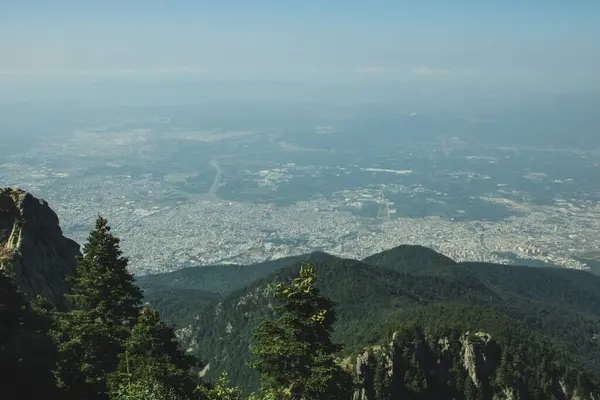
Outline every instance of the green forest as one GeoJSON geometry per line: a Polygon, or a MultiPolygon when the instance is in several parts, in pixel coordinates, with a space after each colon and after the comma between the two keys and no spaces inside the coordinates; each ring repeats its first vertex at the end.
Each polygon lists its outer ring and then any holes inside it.
{"type": "Polygon", "coordinates": [[[421,246],[401,246],[360,261],[342,259],[320,252],[247,266],[218,266],[189,268],[172,273],[134,278],[106,219],[98,217],[78,259],[74,275],[66,277],[72,290],[65,294],[69,306],[57,306],[41,296],[23,296],[8,272],[0,273],[0,381],[3,399],[36,399],[40,398],[133,400],[218,399],[538,399],[599,399],[600,357],[600,277],[586,272],[552,268],[533,268],[477,263],[459,263],[421,246]]]}

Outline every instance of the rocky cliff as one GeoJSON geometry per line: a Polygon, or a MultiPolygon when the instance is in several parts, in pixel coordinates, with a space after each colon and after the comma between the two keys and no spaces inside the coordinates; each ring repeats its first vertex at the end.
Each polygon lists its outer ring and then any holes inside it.
{"type": "Polygon", "coordinates": [[[64,278],[71,274],[76,266],[75,257],[81,254],[79,246],[76,242],[63,236],[56,213],[43,201],[22,190],[6,188],[0,190],[0,270],[12,276],[20,289],[27,298],[32,298],[39,294],[45,296],[50,302],[59,307],[69,307],[64,295],[70,289],[64,278]]]}
{"type": "Polygon", "coordinates": [[[382,400],[402,398],[419,399],[474,399],[497,400],[546,398],[569,400],[598,399],[598,389],[584,383],[581,376],[572,376],[567,369],[546,367],[540,372],[536,371],[538,360],[528,359],[515,356],[485,332],[461,332],[457,330],[448,330],[442,335],[427,336],[420,327],[403,329],[393,334],[391,342],[368,348],[356,357],[344,359],[343,365],[357,377],[360,388],[356,390],[353,400],[382,400]]]}

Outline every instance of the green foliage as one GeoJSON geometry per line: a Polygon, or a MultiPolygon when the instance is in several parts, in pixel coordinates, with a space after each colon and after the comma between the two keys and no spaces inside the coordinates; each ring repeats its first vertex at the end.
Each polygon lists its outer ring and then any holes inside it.
{"type": "Polygon", "coordinates": [[[243,400],[244,396],[242,390],[237,387],[231,387],[229,381],[227,372],[223,371],[214,386],[210,387],[206,386],[199,386],[198,389],[200,395],[206,400],[243,400]]]}
{"type": "Polygon", "coordinates": [[[133,277],[127,270],[128,259],[122,256],[119,246],[119,239],[111,234],[106,219],[99,216],[96,221],[95,229],[91,231],[84,249],[84,255],[78,258],[78,264],[74,276],[69,277],[73,293],[65,296],[75,305],[76,309],[70,312],[57,314],[55,336],[58,345],[60,357],[57,370],[61,385],[70,392],[93,397],[106,398],[106,374],[116,370],[118,362],[118,354],[122,352],[124,343],[139,312],[142,295],[141,290],[133,284],[133,277]]]}
{"type": "Polygon", "coordinates": [[[191,399],[178,393],[173,389],[156,380],[144,380],[140,381],[121,383],[118,389],[110,395],[111,400],[191,400],[191,399]]]}
{"type": "Polygon", "coordinates": [[[238,265],[217,265],[190,267],[171,272],[136,277],[137,284],[144,289],[144,300],[159,311],[162,317],[167,321],[183,328],[193,323],[196,315],[206,307],[222,299],[223,295],[242,288],[282,268],[292,266],[303,260],[317,260],[332,259],[336,258],[320,251],[305,255],[288,257],[255,264],[250,267],[238,265]]]}
{"type": "Polygon", "coordinates": [[[116,332],[114,327],[103,323],[90,312],[81,310],[74,310],[67,313],[58,313],[56,317],[56,324],[54,330],[55,339],[58,344],[59,358],[57,369],[60,385],[69,392],[75,395],[93,398],[103,398],[106,391],[106,373],[115,370],[117,363],[117,355],[121,350],[121,332],[116,332]]]}
{"type": "Polygon", "coordinates": [[[516,347],[505,344],[482,332],[469,332],[457,327],[441,324],[434,328],[426,329],[414,323],[403,327],[395,333],[392,343],[388,340],[369,350],[370,361],[361,369],[361,378],[365,392],[374,394],[370,398],[381,400],[390,400],[398,398],[424,399],[483,399],[504,398],[507,390],[516,398],[539,399],[565,398],[564,388],[570,393],[565,397],[570,398],[575,392],[583,399],[598,394],[598,387],[587,380],[589,376],[581,372],[581,367],[569,360],[549,343],[519,328],[512,331],[516,347]],[[374,375],[381,378],[369,379],[374,375]]]}
{"type": "MultiPolygon", "coordinates": [[[[417,247],[402,247],[385,253],[387,262],[378,267],[352,260],[344,260],[332,257],[324,261],[311,263],[320,276],[317,285],[323,294],[335,302],[337,319],[332,334],[332,340],[345,346],[339,356],[348,356],[365,347],[388,339],[397,328],[414,319],[426,328],[442,322],[456,321],[460,327],[470,330],[484,329],[502,342],[512,344],[524,337],[518,332],[511,332],[507,327],[518,326],[543,338],[552,346],[559,346],[568,357],[560,360],[574,359],[582,364],[582,368],[595,377],[600,377],[600,340],[597,335],[600,330],[600,277],[582,271],[554,268],[536,268],[478,263],[447,264],[435,265],[436,253],[428,249],[420,260],[417,247]],[[395,258],[414,264],[393,265],[395,258]]],[[[269,276],[231,293],[211,305],[195,311],[190,320],[194,319],[193,334],[184,340],[187,347],[194,343],[195,354],[211,359],[211,368],[207,375],[208,379],[216,379],[220,371],[227,370],[232,382],[246,391],[258,390],[259,374],[243,366],[252,358],[247,345],[253,341],[252,333],[260,324],[264,316],[272,314],[268,289],[273,281],[285,282],[297,276],[298,266],[290,266],[279,270],[269,276]]],[[[175,291],[177,282],[172,282],[175,291]]]]}
{"type": "Polygon", "coordinates": [[[132,330],[124,345],[124,352],[119,355],[119,363],[115,374],[111,375],[110,382],[112,387],[119,387],[124,381],[131,382],[157,382],[169,388],[181,396],[190,395],[195,389],[196,385],[188,373],[195,361],[193,357],[187,356],[180,350],[172,327],[161,321],[158,313],[155,309],[145,308],[141,313],[136,324],[132,330]]]}
{"type": "Polygon", "coordinates": [[[337,259],[335,257],[323,252],[315,252],[308,254],[281,258],[254,264],[250,267],[242,265],[215,265],[190,267],[171,272],[141,276],[136,278],[136,283],[146,291],[167,288],[178,290],[196,290],[216,294],[230,293],[253,283],[280,269],[296,265],[304,261],[324,261],[337,259]]]}
{"type": "Polygon", "coordinates": [[[261,389],[260,391],[254,392],[249,395],[248,400],[292,400],[293,398],[289,391],[285,390],[269,389],[264,389],[266,390],[261,389]]]}
{"type": "Polygon", "coordinates": [[[140,288],[134,284],[134,277],[127,271],[128,259],[123,257],[119,245],[120,240],[111,234],[106,219],[99,216],[96,221],[96,228],[89,233],[88,240],[83,249],[84,255],[77,258],[78,264],[75,277],[69,277],[73,293],[66,297],[80,308],[93,313],[95,317],[113,324],[127,324],[132,325],[135,321],[139,312],[142,296],[140,288]]]}
{"type": "Polygon", "coordinates": [[[400,271],[401,272],[418,272],[430,267],[447,266],[456,265],[455,261],[431,249],[417,245],[401,245],[394,248],[375,254],[364,259],[362,262],[371,265],[400,271]]]}
{"type": "Polygon", "coordinates": [[[211,305],[222,297],[218,294],[196,289],[173,288],[165,286],[153,286],[144,289],[144,302],[152,307],[157,309],[163,320],[179,327],[184,327],[189,326],[193,322],[196,315],[207,306],[211,305]]]}
{"type": "Polygon", "coordinates": [[[56,349],[48,333],[51,326],[51,321],[48,316],[47,302],[40,298],[36,298],[32,304],[27,304],[22,295],[14,284],[11,278],[0,272],[0,384],[3,399],[39,398],[57,395],[56,383],[52,371],[56,362],[56,349]]]}
{"type": "Polygon", "coordinates": [[[277,318],[265,320],[255,331],[255,342],[251,349],[255,356],[251,366],[260,372],[262,387],[267,390],[274,390],[289,394],[294,399],[331,399],[350,398],[352,391],[352,378],[335,363],[333,354],[342,348],[332,342],[330,336],[335,317],[335,311],[330,300],[320,295],[319,290],[315,287],[316,273],[310,264],[301,267],[300,276],[290,283],[280,283],[274,286],[273,295],[281,304],[274,309],[277,318]]]}

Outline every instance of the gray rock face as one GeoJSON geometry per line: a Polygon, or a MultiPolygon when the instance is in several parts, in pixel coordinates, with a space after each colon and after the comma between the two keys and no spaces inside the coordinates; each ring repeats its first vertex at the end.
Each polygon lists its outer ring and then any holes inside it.
{"type": "Polygon", "coordinates": [[[0,189],[0,270],[12,276],[20,289],[26,297],[30,299],[38,295],[42,295],[55,305],[62,308],[69,308],[69,304],[63,295],[70,290],[65,277],[72,274],[77,264],[75,257],[81,254],[79,245],[74,241],[63,236],[56,213],[51,209],[45,201],[38,199],[26,192],[16,189],[0,189]]]}
{"type": "Polygon", "coordinates": [[[374,384],[374,379],[376,364],[376,360],[373,354],[373,349],[368,349],[362,354],[357,356],[355,372],[358,379],[361,385],[354,393],[353,400],[376,400],[376,396],[373,388],[374,384]]]}
{"type": "MultiPolygon", "coordinates": [[[[358,384],[353,396],[353,400],[387,400],[408,398],[417,399],[467,398],[467,387],[471,387],[470,391],[475,397],[490,400],[505,400],[531,398],[531,394],[518,386],[513,387],[510,381],[499,377],[502,354],[502,347],[486,332],[449,332],[449,336],[427,337],[418,329],[395,332],[391,342],[367,348],[361,353],[343,360],[341,364],[347,371],[353,373],[358,384]]],[[[559,374],[552,380],[550,389],[555,399],[574,400],[597,400],[597,393],[578,393],[578,389],[566,385],[559,374]]]]}

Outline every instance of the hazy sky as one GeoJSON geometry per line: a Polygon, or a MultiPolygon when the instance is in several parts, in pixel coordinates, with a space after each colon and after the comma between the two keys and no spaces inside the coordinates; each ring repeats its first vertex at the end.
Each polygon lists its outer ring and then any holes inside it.
{"type": "Polygon", "coordinates": [[[0,0],[0,83],[13,84],[20,82],[73,82],[109,76],[151,80],[190,78],[212,80],[269,80],[338,82],[373,81],[425,81],[529,85],[533,87],[557,86],[567,90],[598,90],[600,84],[600,0],[418,0],[408,1],[296,0],[171,0],[167,1],[139,0],[99,1],[77,0],[0,0]]]}

